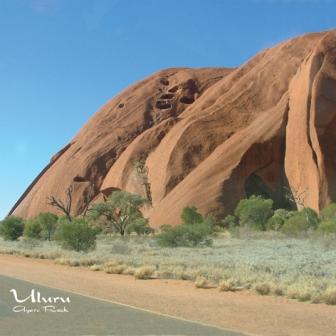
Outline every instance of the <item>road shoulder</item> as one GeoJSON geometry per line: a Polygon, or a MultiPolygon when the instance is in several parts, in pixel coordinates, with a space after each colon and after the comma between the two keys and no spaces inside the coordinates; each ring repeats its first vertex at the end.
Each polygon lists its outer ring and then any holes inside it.
{"type": "Polygon", "coordinates": [[[196,289],[191,282],[176,280],[136,280],[131,276],[107,274],[103,272],[94,272],[84,268],[56,265],[50,260],[31,259],[12,255],[0,255],[0,274],[50,287],[85,295],[164,314],[220,327],[231,330],[250,334],[279,336],[290,335],[300,336],[333,335],[336,322],[336,307],[320,304],[312,304],[295,302],[281,297],[259,296],[247,291],[235,293],[223,293],[215,289],[196,289]]]}

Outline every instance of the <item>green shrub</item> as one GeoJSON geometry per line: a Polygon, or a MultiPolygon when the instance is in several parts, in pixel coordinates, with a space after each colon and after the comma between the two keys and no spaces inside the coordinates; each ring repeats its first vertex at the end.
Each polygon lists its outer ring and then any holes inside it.
{"type": "Polygon", "coordinates": [[[305,208],[298,212],[294,212],[293,216],[286,220],[281,230],[285,234],[289,236],[296,237],[307,235],[307,233],[316,229],[318,224],[318,216],[315,211],[309,208],[305,208]]]}
{"type": "Polygon", "coordinates": [[[148,221],[147,219],[143,218],[138,218],[126,228],[126,232],[129,234],[133,232],[134,232],[138,235],[146,235],[150,234],[154,232],[154,229],[149,226],[148,221]]]}
{"type": "Polygon", "coordinates": [[[87,251],[91,249],[95,248],[96,241],[96,237],[98,232],[97,229],[90,227],[84,219],[80,218],[74,219],[70,222],[65,218],[59,219],[59,224],[56,230],[55,235],[55,240],[64,248],[70,249],[78,251],[87,251]]]}
{"type": "Polygon", "coordinates": [[[164,224],[160,226],[161,233],[162,232],[164,232],[170,230],[172,227],[173,229],[173,226],[169,224],[164,224]]]}
{"type": "Polygon", "coordinates": [[[331,203],[323,209],[320,213],[320,217],[322,221],[332,220],[336,220],[336,203],[331,203]]]}
{"type": "Polygon", "coordinates": [[[223,219],[219,222],[218,226],[219,226],[225,229],[228,229],[236,227],[238,225],[238,221],[236,217],[232,215],[229,214],[223,219]]]}
{"type": "Polygon", "coordinates": [[[175,227],[168,225],[164,225],[161,229],[161,233],[156,236],[156,239],[159,245],[165,247],[176,247],[180,246],[193,247],[201,245],[211,245],[212,241],[209,237],[213,232],[213,223],[211,219],[207,219],[202,222],[194,224],[182,224],[175,227]]]}
{"type": "Polygon", "coordinates": [[[257,230],[265,230],[266,223],[269,218],[274,214],[272,209],[273,205],[273,201],[270,199],[263,199],[262,197],[253,195],[250,198],[241,200],[238,204],[235,210],[235,215],[239,220],[240,225],[250,227],[257,230]]]}
{"type": "Polygon", "coordinates": [[[182,211],[181,216],[182,224],[198,224],[203,222],[203,216],[198,212],[196,207],[195,206],[191,206],[189,207],[185,207],[182,211]]]}
{"type": "Polygon", "coordinates": [[[183,244],[183,240],[182,238],[183,232],[181,229],[181,225],[174,227],[170,225],[166,224],[162,226],[161,227],[161,231],[155,238],[159,245],[163,247],[173,247],[182,246],[183,244]]]}
{"type": "Polygon", "coordinates": [[[309,227],[315,230],[318,226],[320,221],[317,212],[310,208],[304,208],[300,211],[303,213],[307,220],[309,224],[309,227]]]}
{"type": "Polygon", "coordinates": [[[42,231],[42,227],[40,223],[36,219],[32,219],[30,220],[29,220],[25,223],[23,235],[28,238],[39,239],[41,239],[42,235],[41,236],[42,231]]]}
{"type": "Polygon", "coordinates": [[[45,213],[42,213],[37,216],[35,220],[39,223],[42,229],[41,235],[43,239],[51,240],[54,234],[57,227],[58,216],[49,212],[45,213]]]}
{"type": "Polygon", "coordinates": [[[332,234],[336,234],[336,220],[327,220],[320,223],[317,229],[317,233],[320,234],[325,235],[332,234]]]}
{"type": "Polygon", "coordinates": [[[9,216],[0,222],[0,235],[6,240],[16,240],[21,236],[22,236],[24,229],[24,220],[18,217],[14,216],[9,216]]]}
{"type": "Polygon", "coordinates": [[[270,230],[279,231],[287,219],[291,217],[292,213],[284,209],[277,209],[276,211],[275,209],[273,216],[269,218],[265,226],[266,230],[270,230]]]}

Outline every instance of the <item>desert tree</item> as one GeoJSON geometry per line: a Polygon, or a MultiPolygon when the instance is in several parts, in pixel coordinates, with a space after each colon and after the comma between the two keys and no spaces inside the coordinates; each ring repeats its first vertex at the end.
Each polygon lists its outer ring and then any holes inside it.
{"type": "Polygon", "coordinates": [[[115,191],[107,198],[106,202],[98,203],[92,205],[89,209],[89,214],[92,219],[97,220],[103,217],[112,230],[117,232],[124,237],[128,227],[132,224],[137,222],[143,217],[140,209],[146,201],[143,197],[124,191],[115,191]]]}
{"type": "Polygon", "coordinates": [[[58,218],[55,214],[48,212],[44,213],[41,213],[37,216],[35,220],[39,223],[42,229],[42,232],[45,237],[48,241],[51,241],[51,238],[55,231],[57,227],[57,224],[58,218]]]}
{"type": "Polygon", "coordinates": [[[71,211],[72,205],[72,200],[73,186],[71,185],[66,189],[65,194],[65,200],[62,200],[53,196],[48,196],[47,199],[47,203],[61,211],[66,217],[69,221],[72,221],[71,211]]]}
{"type": "Polygon", "coordinates": [[[96,195],[97,188],[93,182],[91,182],[87,190],[84,194],[84,204],[83,217],[87,217],[86,216],[88,212],[89,206],[90,208],[91,203],[96,195]]]}

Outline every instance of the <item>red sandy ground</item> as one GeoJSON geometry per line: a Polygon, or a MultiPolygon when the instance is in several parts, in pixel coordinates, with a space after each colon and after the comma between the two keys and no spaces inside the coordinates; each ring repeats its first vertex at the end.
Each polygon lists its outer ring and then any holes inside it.
{"type": "Polygon", "coordinates": [[[193,283],[187,281],[167,280],[136,280],[131,276],[107,274],[103,272],[94,272],[88,269],[57,265],[49,260],[28,259],[24,257],[8,255],[0,255],[0,274],[32,282],[39,284],[128,305],[178,317],[214,325],[255,335],[286,336],[290,335],[297,336],[334,335],[336,326],[336,307],[319,304],[300,303],[279,297],[259,296],[247,291],[232,293],[226,293],[220,292],[216,289],[196,289],[193,283]]]}

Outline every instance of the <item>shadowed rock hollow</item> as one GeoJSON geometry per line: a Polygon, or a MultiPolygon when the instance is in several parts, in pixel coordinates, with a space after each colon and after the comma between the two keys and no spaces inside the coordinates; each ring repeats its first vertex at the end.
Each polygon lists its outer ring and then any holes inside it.
{"type": "Polygon", "coordinates": [[[203,214],[223,215],[233,210],[239,199],[252,194],[261,194],[272,198],[277,205],[283,205],[285,201],[284,191],[287,187],[294,195],[300,195],[299,208],[302,204],[318,210],[336,198],[336,31],[304,35],[261,52],[245,64],[235,69],[217,68],[193,69],[184,68],[163,70],[125,90],[100,109],[69,144],[52,158],[50,164],[44,169],[14,206],[11,213],[24,217],[32,217],[43,211],[56,211],[45,202],[47,197],[52,195],[62,199],[67,186],[73,185],[73,215],[80,215],[84,209],[86,195],[94,190],[95,200],[101,200],[114,190],[121,189],[140,194],[150,199],[144,211],[153,226],[179,223],[180,212],[186,205],[196,205],[203,214]],[[145,163],[141,173],[136,164],[141,161],[145,163]],[[144,185],[144,174],[149,183],[144,185]]]}

